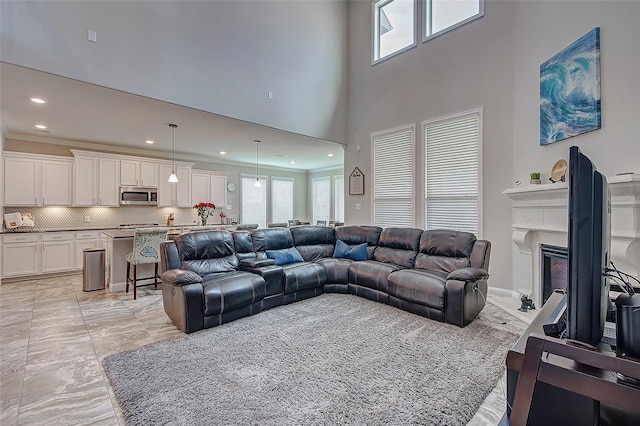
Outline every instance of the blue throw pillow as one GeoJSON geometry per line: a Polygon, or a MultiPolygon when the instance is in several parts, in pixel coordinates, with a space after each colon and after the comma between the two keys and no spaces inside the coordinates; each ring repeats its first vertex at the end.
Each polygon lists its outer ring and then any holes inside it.
{"type": "Polygon", "coordinates": [[[267,258],[273,259],[276,265],[284,265],[292,263],[300,262],[304,262],[304,260],[299,252],[295,247],[292,247],[287,249],[271,250],[266,250],[266,254],[267,258]]]}
{"type": "Polygon", "coordinates": [[[362,261],[367,260],[367,243],[363,243],[352,247],[343,242],[342,240],[338,239],[336,242],[333,258],[345,258],[357,261],[362,261]]]}

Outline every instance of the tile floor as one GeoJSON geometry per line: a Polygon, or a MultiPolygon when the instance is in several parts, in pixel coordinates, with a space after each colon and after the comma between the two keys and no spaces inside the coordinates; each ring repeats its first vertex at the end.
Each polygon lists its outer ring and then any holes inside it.
{"type": "MultiPolygon", "coordinates": [[[[138,300],[133,301],[131,295],[101,291],[83,292],[81,274],[60,277],[0,284],[0,422],[3,426],[16,425],[121,425],[125,424],[110,386],[101,365],[102,358],[110,354],[139,347],[180,334],[163,311],[161,291],[150,286],[139,289],[138,300]]],[[[505,405],[504,376],[470,423],[472,425],[496,425],[503,413],[505,405]]],[[[489,303],[478,320],[509,329],[519,334],[526,328],[526,323],[489,303]]],[[[507,300],[500,305],[515,303],[507,300]]]]}

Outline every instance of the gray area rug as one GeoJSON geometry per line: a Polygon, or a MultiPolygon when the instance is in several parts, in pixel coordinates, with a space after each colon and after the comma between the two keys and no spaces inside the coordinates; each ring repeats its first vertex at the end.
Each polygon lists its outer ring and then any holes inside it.
{"type": "Polygon", "coordinates": [[[247,424],[263,425],[338,424],[381,424],[464,425],[472,418],[503,372],[506,353],[518,336],[510,332],[475,322],[463,329],[424,318],[352,295],[325,294],[318,297],[276,308],[220,326],[106,357],[103,364],[128,424],[212,425],[247,424]]]}

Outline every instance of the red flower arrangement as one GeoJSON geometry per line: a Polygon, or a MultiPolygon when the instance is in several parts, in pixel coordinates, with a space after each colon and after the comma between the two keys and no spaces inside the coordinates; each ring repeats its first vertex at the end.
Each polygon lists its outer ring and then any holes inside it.
{"type": "Polygon", "coordinates": [[[215,204],[211,203],[206,203],[202,202],[193,206],[194,209],[197,209],[197,213],[198,215],[201,219],[201,224],[205,226],[208,218],[213,212],[216,208],[215,204]]]}

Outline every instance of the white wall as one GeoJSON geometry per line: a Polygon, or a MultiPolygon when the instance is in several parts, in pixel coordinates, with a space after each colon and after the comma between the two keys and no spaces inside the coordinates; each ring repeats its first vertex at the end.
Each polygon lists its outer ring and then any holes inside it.
{"type": "Polygon", "coordinates": [[[559,1],[553,2],[525,1],[519,2],[515,12],[513,64],[514,74],[513,108],[514,116],[513,180],[528,181],[528,172],[538,170],[543,172],[542,180],[547,181],[553,164],[560,158],[568,159],[569,146],[576,145],[594,161],[600,171],[609,176],[628,171],[640,172],[640,30],[640,1],[559,1]],[[601,48],[601,85],[602,125],[601,129],[546,146],[539,146],[539,65],[597,26],[600,26],[601,48]]]}
{"type": "MultiPolygon", "coordinates": [[[[513,122],[512,96],[514,75],[512,53],[514,49],[512,34],[515,4],[508,2],[487,4],[485,17],[416,47],[387,61],[371,66],[371,3],[364,1],[349,2],[349,106],[348,145],[345,152],[345,172],[347,176],[356,165],[365,174],[365,196],[346,196],[346,223],[371,223],[372,181],[370,136],[373,132],[415,123],[419,141],[421,137],[420,124],[422,120],[482,107],[484,118],[482,157],[483,177],[482,196],[484,222],[482,236],[493,243],[490,271],[490,285],[508,287],[511,280],[511,241],[509,200],[500,193],[509,185],[511,174],[513,122]],[[355,203],[361,204],[362,211],[355,211],[355,203]]],[[[417,184],[416,198],[420,197],[421,184],[417,184]]],[[[422,223],[416,223],[416,227],[424,227],[422,223]]]]}
{"type": "Polygon", "coordinates": [[[297,1],[216,1],[0,1],[0,60],[144,96],[327,140],[344,143],[346,123],[346,2],[313,0],[297,1]],[[97,43],[87,41],[87,30],[97,31],[97,43]],[[268,100],[267,91],[273,91],[274,99],[268,100]]]}
{"type": "Polygon", "coordinates": [[[372,132],[414,123],[419,130],[421,120],[479,107],[484,110],[482,159],[483,179],[482,190],[484,238],[493,242],[489,282],[491,286],[513,289],[511,281],[511,211],[509,201],[501,192],[519,180],[526,184],[529,171],[543,171],[543,179],[548,179],[551,167],[559,158],[567,158],[569,146],[577,144],[606,175],[629,171],[640,173],[640,70],[640,2],[616,1],[486,1],[484,17],[384,62],[371,67],[371,3],[367,1],[349,2],[349,105],[348,142],[345,159],[345,173],[357,166],[365,173],[365,196],[346,196],[346,219],[347,223],[369,223],[371,219],[371,163],[370,136],[372,132]],[[596,26],[601,27],[601,61],[602,129],[544,147],[539,146],[539,65],[596,26]],[[356,202],[362,205],[361,212],[354,209],[356,202]]]}

